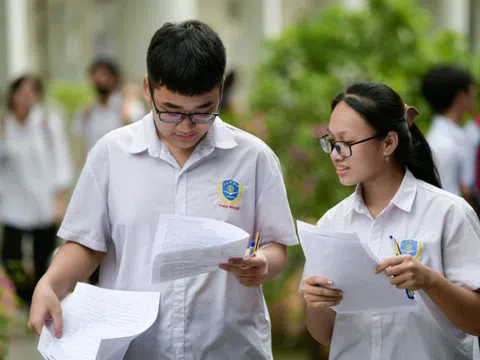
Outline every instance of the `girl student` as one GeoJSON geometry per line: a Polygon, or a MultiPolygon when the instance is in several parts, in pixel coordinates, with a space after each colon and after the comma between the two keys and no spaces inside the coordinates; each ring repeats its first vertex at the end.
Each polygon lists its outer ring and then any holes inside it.
{"type": "Polygon", "coordinates": [[[306,277],[302,282],[302,291],[307,307],[307,326],[313,337],[322,344],[330,346],[330,358],[338,360],[377,359],[456,360],[476,359],[479,355],[478,345],[473,335],[480,335],[480,227],[478,218],[470,206],[461,198],[442,190],[432,153],[423,135],[413,121],[418,112],[413,108],[406,106],[398,94],[386,85],[375,83],[356,83],[336,97],[332,103],[332,111],[327,134],[319,139],[322,149],[330,155],[342,185],[356,185],[356,191],[327,212],[316,225],[332,231],[356,232],[382,262],[374,269],[377,274],[384,272],[391,277],[391,286],[412,291],[419,305],[405,311],[389,313],[370,312],[346,314],[337,314],[330,307],[342,302],[342,292],[328,279],[321,276],[306,277]],[[394,239],[398,242],[401,255],[396,256],[394,239]]]}
{"type": "Polygon", "coordinates": [[[14,280],[17,294],[26,305],[30,304],[34,286],[46,271],[49,259],[53,252],[56,244],[56,231],[66,209],[68,190],[73,180],[73,172],[69,148],[63,126],[63,122],[59,111],[45,101],[42,81],[36,75],[24,74],[11,82],[7,96],[6,113],[0,117],[0,141],[2,149],[0,156],[0,184],[2,188],[0,195],[0,217],[3,242],[1,250],[1,258],[9,276],[14,280]],[[32,280],[24,270],[23,263],[22,242],[25,235],[32,235],[33,241],[34,274],[32,280]]]}

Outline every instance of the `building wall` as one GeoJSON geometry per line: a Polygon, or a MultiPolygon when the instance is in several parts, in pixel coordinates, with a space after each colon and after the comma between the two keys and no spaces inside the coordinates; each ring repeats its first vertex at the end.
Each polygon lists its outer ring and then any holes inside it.
{"type": "MultiPolygon", "coordinates": [[[[99,55],[107,55],[116,57],[124,70],[126,80],[140,83],[146,71],[145,58],[148,45],[154,32],[166,21],[197,18],[209,24],[219,33],[227,48],[228,68],[238,71],[238,96],[246,100],[248,90],[253,83],[254,69],[263,56],[264,38],[272,36],[316,10],[333,3],[342,3],[351,8],[361,7],[367,0],[159,0],[28,0],[28,42],[30,69],[38,72],[50,79],[64,79],[74,81],[85,81],[85,71],[92,58],[99,55]]],[[[422,0],[421,2],[432,14],[434,28],[450,28],[468,34],[473,49],[480,49],[480,28],[471,12],[480,15],[480,0],[422,0]]],[[[9,76],[8,56],[0,56],[0,82],[5,83],[9,76]]],[[[8,48],[6,25],[0,28],[0,48],[8,48]]],[[[6,2],[15,0],[1,0],[0,5],[0,18],[6,18],[6,2]]]]}
{"type": "MultiPolygon", "coordinates": [[[[0,25],[0,49],[4,49],[2,56],[0,56],[0,102],[3,103],[4,97],[4,91],[1,90],[5,88],[4,84],[7,82],[7,56],[5,56],[6,51],[7,47],[7,40],[6,27],[0,25]]],[[[0,24],[6,24],[6,10],[5,1],[0,1],[0,24]]]]}
{"type": "Polygon", "coordinates": [[[154,33],[167,21],[176,21],[198,17],[196,1],[192,0],[118,0],[117,21],[115,28],[117,32],[118,48],[117,56],[119,61],[123,68],[125,73],[125,77],[127,81],[134,82],[141,84],[143,77],[146,72],[146,55],[149,43],[154,33]]]}
{"type": "Polygon", "coordinates": [[[48,74],[51,79],[62,79],[72,81],[83,81],[85,66],[91,54],[89,43],[89,34],[92,28],[90,15],[88,17],[88,9],[92,4],[91,0],[76,1],[68,0],[49,0],[47,4],[48,20],[47,37],[46,42],[47,60],[48,64],[47,68],[48,74]]]}

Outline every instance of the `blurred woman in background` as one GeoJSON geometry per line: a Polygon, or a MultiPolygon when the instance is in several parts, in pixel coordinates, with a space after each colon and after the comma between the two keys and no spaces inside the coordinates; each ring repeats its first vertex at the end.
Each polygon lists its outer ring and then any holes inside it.
{"type": "Polygon", "coordinates": [[[0,118],[1,159],[0,164],[0,176],[2,184],[0,199],[0,214],[2,222],[3,245],[1,255],[8,274],[14,281],[19,297],[29,305],[34,286],[46,270],[48,259],[55,247],[57,226],[62,219],[66,206],[66,193],[72,182],[73,172],[69,150],[63,127],[63,122],[58,112],[43,103],[43,86],[40,79],[31,75],[24,75],[11,82],[7,96],[7,110],[4,116],[0,118]],[[22,239],[27,233],[33,236],[33,244],[34,276],[27,276],[23,266],[22,239]]]}

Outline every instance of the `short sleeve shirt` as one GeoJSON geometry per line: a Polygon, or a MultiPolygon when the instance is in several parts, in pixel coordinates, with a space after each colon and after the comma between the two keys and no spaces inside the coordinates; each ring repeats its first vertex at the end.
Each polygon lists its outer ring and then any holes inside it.
{"type": "MultiPolygon", "coordinates": [[[[366,243],[375,255],[381,259],[395,255],[395,250],[388,236],[393,235],[399,242],[403,253],[408,254],[445,277],[455,284],[473,290],[480,289],[480,227],[478,218],[471,207],[461,198],[417,179],[407,170],[401,185],[391,202],[374,220],[363,201],[360,185],[356,192],[326,213],[318,222],[317,226],[334,231],[356,232],[362,242],[366,243]]],[[[419,306],[411,310],[394,313],[383,313],[375,312],[352,314],[337,314],[335,322],[331,347],[330,358],[338,360],[371,359],[414,360],[464,360],[478,359],[477,339],[454,327],[423,291],[415,291],[419,306]]]]}
{"type": "Polygon", "coordinates": [[[106,253],[100,272],[100,286],[111,289],[141,291],[160,291],[161,299],[158,319],[150,329],[132,342],[125,359],[224,359],[234,357],[240,359],[271,359],[270,322],[261,287],[250,288],[240,285],[232,275],[220,269],[209,273],[153,285],[149,283],[151,267],[150,258],[158,219],[161,214],[170,214],[206,217],[232,223],[252,235],[260,230],[262,242],[276,242],[287,245],[298,244],[279,162],[273,152],[259,139],[217,119],[203,140],[195,149],[187,163],[181,168],[156,135],[151,112],[139,122],[113,131],[100,140],[90,153],[73,195],[64,221],[59,232],[60,237],[106,253]],[[221,191],[226,183],[239,189],[237,197],[233,198],[221,191]]]}
{"type": "Polygon", "coordinates": [[[461,184],[469,185],[471,180],[469,161],[470,152],[469,141],[464,131],[459,125],[455,124],[444,116],[436,115],[433,120],[432,125],[427,135],[428,142],[433,152],[434,159],[436,163],[442,184],[442,188],[456,195],[461,195],[461,184]]]}
{"type": "MultiPolygon", "coordinates": [[[[96,104],[87,110],[79,111],[76,116],[73,125],[73,133],[77,136],[83,138],[86,144],[88,150],[92,149],[96,142],[106,134],[124,125],[122,118],[122,106],[124,101],[123,96],[119,93],[114,93],[111,96],[107,105],[103,106],[96,104]]],[[[130,109],[130,116],[133,122],[141,119],[145,114],[144,108],[140,102],[134,102],[130,109]]]]}

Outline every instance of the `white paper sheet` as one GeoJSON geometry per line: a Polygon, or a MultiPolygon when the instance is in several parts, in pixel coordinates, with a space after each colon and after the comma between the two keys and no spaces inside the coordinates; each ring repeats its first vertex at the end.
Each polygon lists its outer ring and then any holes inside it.
{"type": "Polygon", "coordinates": [[[208,272],[218,269],[218,265],[227,262],[230,258],[243,257],[251,235],[241,229],[228,223],[208,218],[167,215],[162,215],[158,223],[152,255],[152,283],[178,279],[208,272]]]}
{"type": "Polygon", "coordinates": [[[150,327],[157,317],[160,298],[160,292],[140,292],[109,290],[82,283],[78,283],[73,293],[67,296],[61,303],[63,315],[63,335],[61,339],[56,339],[53,334],[53,325],[44,326],[39,340],[38,349],[45,359],[52,360],[121,360],[125,354],[131,341],[150,327]]]}
{"type": "Polygon", "coordinates": [[[304,272],[304,277],[313,276],[320,276],[325,277],[334,282],[333,288],[341,289],[344,294],[341,304],[331,308],[340,313],[347,312],[378,311],[385,312],[402,311],[418,304],[406,296],[405,290],[397,288],[389,283],[389,278],[385,273],[375,274],[374,269],[380,262],[367,246],[361,243],[357,235],[353,233],[335,233],[323,230],[318,227],[297,220],[297,226],[301,245],[305,253],[306,261],[304,272]]]}

